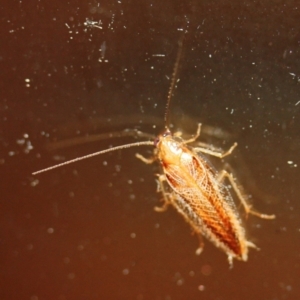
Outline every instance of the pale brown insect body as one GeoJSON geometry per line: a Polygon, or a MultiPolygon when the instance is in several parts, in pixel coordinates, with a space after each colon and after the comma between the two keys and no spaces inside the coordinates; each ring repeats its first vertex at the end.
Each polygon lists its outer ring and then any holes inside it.
{"type": "Polygon", "coordinates": [[[165,194],[165,203],[173,205],[176,209],[192,227],[198,235],[203,235],[226,253],[231,265],[233,257],[246,262],[248,255],[248,247],[254,245],[246,240],[244,228],[243,228],[234,203],[227,187],[217,179],[216,174],[203,158],[191,148],[187,147],[185,142],[181,141],[171,136],[168,131],[159,138],[157,145],[158,152],[157,156],[161,163],[164,173],[164,178],[161,177],[162,182],[165,179],[173,191],[167,197],[165,194]]]}
{"type": "MultiPolygon", "coordinates": [[[[176,78],[182,47],[183,34],[182,36],[177,56],[166,106],[165,123],[166,124],[164,133],[158,136],[154,142],[148,141],[143,141],[119,146],[94,153],[59,164],[33,173],[34,175],[84,159],[109,152],[137,146],[148,145],[156,146],[153,158],[149,159],[145,158],[139,154],[135,155],[140,159],[146,163],[151,163],[159,159],[163,173],[159,177],[159,189],[162,194],[164,202],[163,206],[159,208],[154,208],[158,211],[164,211],[170,204],[180,213],[198,235],[200,239],[200,246],[196,253],[200,254],[203,246],[201,236],[203,235],[226,254],[231,266],[233,258],[244,261],[248,259],[248,248],[256,246],[246,239],[244,230],[235,205],[229,192],[227,186],[223,184],[223,180],[227,178],[246,212],[266,219],[272,219],[276,216],[261,214],[252,210],[235,181],[232,175],[225,170],[217,173],[209,165],[200,152],[215,156],[222,158],[230,154],[237,145],[236,142],[226,153],[221,153],[211,150],[211,146],[193,147],[189,147],[188,144],[196,141],[200,134],[201,125],[199,124],[196,135],[192,138],[186,141],[182,140],[179,132],[172,135],[168,125],[169,106],[175,86],[176,78]]],[[[140,136],[144,135],[140,132],[140,136]]]]}

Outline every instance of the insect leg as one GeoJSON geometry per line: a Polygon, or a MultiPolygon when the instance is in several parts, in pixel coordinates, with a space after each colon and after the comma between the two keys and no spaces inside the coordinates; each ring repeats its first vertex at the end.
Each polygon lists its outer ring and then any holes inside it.
{"type": "Polygon", "coordinates": [[[163,197],[163,201],[164,201],[163,205],[159,207],[157,206],[154,207],[154,210],[157,212],[162,212],[166,211],[168,207],[171,203],[170,197],[171,199],[172,195],[171,194],[167,192],[164,186],[164,181],[165,183],[166,179],[164,175],[159,175],[158,182],[158,191],[162,193],[163,197]]]}
{"type": "Polygon", "coordinates": [[[200,123],[198,123],[198,126],[195,136],[185,141],[186,145],[187,143],[191,143],[195,141],[199,138],[201,130],[201,128],[202,124],[200,123]]]}
{"type": "Polygon", "coordinates": [[[204,248],[204,244],[202,236],[200,232],[196,232],[197,235],[199,240],[199,247],[197,248],[195,253],[197,254],[195,255],[200,255],[202,252],[204,248]]]}
{"type": "Polygon", "coordinates": [[[138,153],[137,152],[135,156],[142,161],[147,164],[152,164],[156,159],[155,157],[147,158],[138,153]]]}
{"type": "Polygon", "coordinates": [[[246,196],[243,195],[242,190],[237,184],[232,174],[228,173],[226,170],[222,170],[219,175],[218,177],[218,181],[221,182],[223,182],[226,177],[228,179],[236,194],[244,208],[247,214],[251,214],[261,218],[264,219],[274,219],[275,217],[275,215],[271,215],[263,214],[254,210],[252,210],[252,206],[247,202],[246,196]]]}
{"type": "Polygon", "coordinates": [[[215,151],[201,147],[196,147],[192,149],[196,152],[200,152],[208,154],[216,157],[223,158],[226,156],[230,155],[237,146],[237,143],[234,143],[228,150],[222,153],[220,152],[215,151]]]}
{"type": "MultiPolygon", "coordinates": [[[[166,179],[164,175],[159,175],[157,183],[158,183],[157,191],[162,193],[163,197],[164,204],[160,207],[155,206],[154,209],[154,210],[158,212],[162,212],[166,210],[170,204],[170,197],[171,197],[170,193],[167,192],[164,186],[164,181],[165,183],[166,179]]],[[[152,164],[156,159],[155,157],[147,158],[146,158],[137,152],[136,157],[142,161],[147,164],[152,164]]]]}

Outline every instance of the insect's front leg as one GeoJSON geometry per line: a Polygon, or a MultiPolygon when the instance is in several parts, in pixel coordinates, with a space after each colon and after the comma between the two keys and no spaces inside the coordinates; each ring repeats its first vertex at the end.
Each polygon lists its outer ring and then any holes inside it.
{"type": "Polygon", "coordinates": [[[163,201],[164,201],[163,205],[159,207],[157,206],[153,207],[156,212],[162,212],[166,211],[170,204],[171,204],[171,200],[173,196],[172,193],[167,192],[165,186],[166,179],[165,175],[161,174],[162,175],[158,175],[158,177],[157,184],[158,184],[157,188],[157,192],[161,192],[163,196],[163,201]]]}
{"type": "Polygon", "coordinates": [[[228,179],[236,194],[244,208],[246,212],[246,214],[250,214],[254,215],[263,219],[274,219],[275,217],[275,215],[269,215],[258,212],[252,209],[252,207],[247,201],[247,197],[243,194],[242,189],[243,188],[239,187],[234,178],[232,174],[227,172],[226,170],[222,170],[219,174],[218,179],[218,181],[222,183],[226,177],[228,179]]]}
{"type": "Polygon", "coordinates": [[[192,149],[196,152],[200,152],[208,154],[219,158],[223,158],[231,154],[236,147],[237,147],[237,143],[235,142],[227,151],[223,152],[214,151],[203,147],[196,147],[192,149]]]}
{"type": "Polygon", "coordinates": [[[138,153],[137,152],[135,156],[142,161],[147,164],[152,164],[156,159],[155,157],[147,158],[138,153]]]}
{"type": "Polygon", "coordinates": [[[186,145],[188,143],[190,143],[195,142],[199,137],[200,136],[201,128],[202,124],[200,123],[199,122],[195,136],[187,140],[185,140],[186,145]]]}

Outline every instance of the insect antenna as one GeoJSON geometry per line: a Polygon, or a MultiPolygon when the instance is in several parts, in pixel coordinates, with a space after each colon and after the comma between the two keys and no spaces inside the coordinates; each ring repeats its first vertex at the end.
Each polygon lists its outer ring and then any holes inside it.
{"type": "Polygon", "coordinates": [[[184,28],[181,36],[178,42],[178,50],[176,60],[174,66],[172,75],[171,82],[168,93],[166,106],[165,111],[165,115],[164,120],[165,118],[165,129],[167,130],[169,129],[170,121],[170,112],[169,114],[170,108],[170,103],[176,87],[176,83],[178,78],[178,71],[182,55],[183,43],[186,31],[186,28],[184,28]]]}
{"type": "Polygon", "coordinates": [[[150,141],[141,141],[143,142],[138,142],[122,145],[114,147],[100,151],[73,159],[56,165],[37,171],[32,173],[32,175],[35,175],[52,170],[72,163],[86,159],[99,155],[110,152],[127,148],[135,147],[144,146],[154,145],[154,142],[150,141]]]}

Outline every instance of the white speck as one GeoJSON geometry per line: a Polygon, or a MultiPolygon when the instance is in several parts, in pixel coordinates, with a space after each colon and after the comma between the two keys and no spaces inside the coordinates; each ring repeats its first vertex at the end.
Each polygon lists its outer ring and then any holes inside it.
{"type": "Polygon", "coordinates": [[[128,275],[129,273],[129,269],[125,269],[122,271],[123,275],[128,275]]]}
{"type": "Polygon", "coordinates": [[[293,165],[293,161],[287,161],[287,163],[291,165],[292,163],[293,165]]]}
{"type": "Polygon", "coordinates": [[[53,159],[56,161],[61,161],[65,160],[65,157],[63,156],[62,156],[57,155],[53,156],[53,159]]]}
{"type": "Polygon", "coordinates": [[[297,106],[300,102],[300,101],[299,101],[294,105],[297,106]]]}
{"type": "Polygon", "coordinates": [[[177,279],[177,285],[179,286],[183,285],[184,281],[183,279],[179,279],[178,281],[177,279]]]}
{"type": "Polygon", "coordinates": [[[135,237],[136,239],[136,234],[135,233],[131,233],[130,236],[130,237],[134,239],[135,237]]]}
{"type": "Polygon", "coordinates": [[[34,187],[38,185],[39,184],[39,180],[36,179],[34,180],[29,184],[33,187],[34,187]]]}
{"type": "Polygon", "coordinates": [[[53,228],[49,228],[48,227],[47,232],[50,234],[54,233],[54,229],[53,228]]]}
{"type": "Polygon", "coordinates": [[[33,148],[33,147],[30,141],[27,141],[26,146],[26,150],[25,148],[24,153],[28,154],[33,148]]]}
{"type": "Polygon", "coordinates": [[[15,152],[13,151],[9,151],[8,154],[10,156],[14,156],[15,154],[15,152]]]}
{"type": "Polygon", "coordinates": [[[25,82],[29,83],[31,81],[29,80],[31,79],[27,78],[26,77],[25,82]]]}
{"type": "Polygon", "coordinates": [[[19,145],[24,145],[25,144],[25,140],[23,139],[19,139],[15,142],[19,145]]]}
{"type": "Polygon", "coordinates": [[[103,161],[103,165],[106,166],[108,165],[107,161],[103,161]]]}
{"type": "Polygon", "coordinates": [[[133,194],[130,194],[129,199],[131,200],[133,200],[137,197],[133,194]]]}
{"type": "Polygon", "coordinates": [[[209,58],[213,57],[211,56],[213,55],[209,54],[209,58]]]}
{"type": "Polygon", "coordinates": [[[199,291],[204,291],[205,290],[205,286],[203,285],[199,285],[198,288],[199,291]]]}
{"type": "Polygon", "coordinates": [[[106,41],[104,41],[101,45],[100,52],[101,50],[101,55],[102,59],[104,59],[107,47],[106,46],[106,41]]]}
{"type": "Polygon", "coordinates": [[[156,57],[165,57],[165,54],[154,54],[151,56],[156,57]]]}
{"type": "Polygon", "coordinates": [[[134,182],[132,180],[128,180],[128,184],[132,184],[134,182]]]}
{"type": "Polygon", "coordinates": [[[66,23],[65,22],[65,26],[70,29],[70,26],[66,23]]]}

